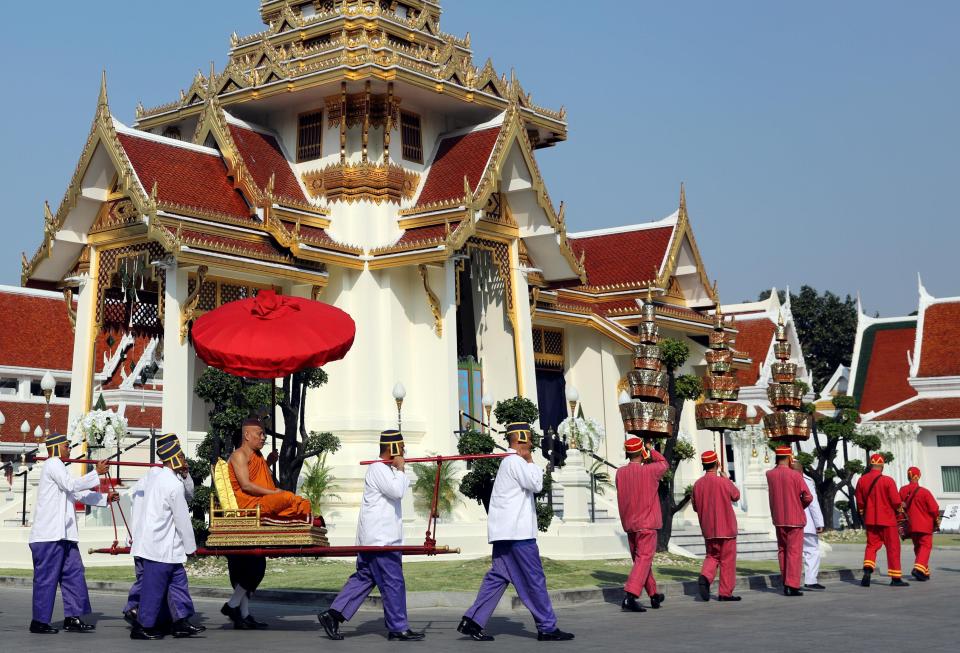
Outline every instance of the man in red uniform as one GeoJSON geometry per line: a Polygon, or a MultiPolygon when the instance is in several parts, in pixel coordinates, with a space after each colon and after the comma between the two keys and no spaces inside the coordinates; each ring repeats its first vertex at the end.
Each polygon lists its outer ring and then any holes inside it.
{"type": "Polygon", "coordinates": [[[739,490],[723,471],[717,471],[718,459],[716,451],[707,451],[700,457],[705,474],[693,484],[692,505],[698,516],[706,547],[706,554],[698,580],[700,597],[705,601],[709,600],[710,588],[718,569],[720,574],[719,601],[739,601],[742,597],[733,595],[736,579],[736,540],[738,527],[732,504],[740,498],[739,490]]]}
{"type": "Polygon", "coordinates": [[[874,453],[870,458],[871,470],[860,477],[855,490],[855,498],[858,510],[865,526],[867,537],[863,567],[864,576],[860,584],[864,587],[870,587],[872,573],[876,567],[876,556],[881,546],[885,546],[888,565],[888,574],[891,579],[890,586],[909,586],[903,579],[900,561],[900,541],[897,526],[897,513],[902,510],[902,501],[895,482],[891,477],[882,475],[885,459],[880,453],[874,453]]]}
{"type": "Polygon", "coordinates": [[[659,481],[668,469],[668,464],[662,455],[652,447],[648,450],[639,438],[631,437],[625,441],[625,450],[629,462],[617,470],[615,481],[618,494],[618,506],[622,527],[627,534],[630,551],[634,564],[624,587],[625,594],[620,607],[626,611],[641,612],[646,610],[636,601],[645,588],[654,608],[658,608],[665,598],[663,594],[657,592],[656,582],[652,572],[652,563],[657,544],[657,531],[663,526],[658,496],[659,481]]]}
{"type": "Polygon", "coordinates": [[[803,531],[806,521],[804,509],[814,500],[801,474],[791,469],[792,449],[788,446],[780,446],[775,449],[776,467],[766,472],[768,486],[771,515],[776,531],[778,547],[778,557],[782,580],[784,594],[788,596],[803,596],[799,589],[801,582],[803,538],[803,531]]]}
{"type": "Polygon", "coordinates": [[[908,532],[914,544],[915,560],[912,575],[916,580],[923,582],[930,579],[929,559],[932,548],[932,536],[938,525],[939,517],[939,506],[932,494],[929,490],[919,485],[921,473],[917,467],[909,467],[908,472],[909,483],[901,488],[899,492],[908,520],[908,532]]]}

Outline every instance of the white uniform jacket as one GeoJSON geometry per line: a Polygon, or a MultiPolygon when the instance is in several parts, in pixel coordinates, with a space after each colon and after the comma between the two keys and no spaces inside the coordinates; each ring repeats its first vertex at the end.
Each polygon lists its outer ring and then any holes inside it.
{"type": "MultiPolygon", "coordinates": [[[[534,463],[528,463],[518,455],[512,455],[502,458],[492,491],[488,515],[488,542],[508,540],[522,540],[535,539],[537,535],[537,521],[534,495],[540,492],[543,486],[543,471],[534,463]]],[[[516,454],[516,450],[508,449],[509,453],[516,454]]]]}
{"type": "Polygon", "coordinates": [[[184,490],[184,485],[173,470],[165,467],[146,477],[142,498],[137,501],[137,514],[134,538],[131,554],[151,561],[167,563],[182,563],[186,561],[186,556],[195,552],[197,547],[184,490]]]}
{"type": "Polygon", "coordinates": [[[817,494],[814,481],[808,476],[804,474],[803,477],[809,491],[813,497],[813,501],[805,508],[806,522],[804,529],[804,534],[816,533],[818,528],[824,528],[824,520],[817,494]]]}
{"type": "Polygon", "coordinates": [[[409,485],[409,478],[389,463],[374,463],[369,465],[365,477],[357,533],[356,544],[362,546],[389,546],[403,544],[402,506],[401,501],[409,485]]]}
{"type": "Polygon", "coordinates": [[[72,476],[59,457],[51,457],[43,465],[37,492],[33,515],[33,523],[28,542],[52,542],[62,540],[79,541],[76,517],[75,503],[80,502],[88,505],[107,506],[107,495],[91,491],[99,486],[99,477],[94,470],[81,477],[72,476]]]}

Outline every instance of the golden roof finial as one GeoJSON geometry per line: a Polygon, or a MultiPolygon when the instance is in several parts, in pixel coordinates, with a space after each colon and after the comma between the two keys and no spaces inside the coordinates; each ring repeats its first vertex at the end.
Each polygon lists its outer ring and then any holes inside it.
{"type": "Polygon", "coordinates": [[[98,106],[104,108],[108,108],[107,82],[106,71],[104,68],[102,71],[101,82],[98,101],[98,106]]]}
{"type": "Polygon", "coordinates": [[[647,285],[647,293],[646,302],[648,303],[652,303],[652,283],[647,285]]]}
{"type": "Polygon", "coordinates": [[[685,187],[684,182],[681,182],[680,189],[679,213],[678,217],[685,218],[687,215],[687,210],[685,194],[685,187]]]}
{"type": "Polygon", "coordinates": [[[778,310],[778,325],[782,327],[783,326],[785,325],[784,319],[782,311],[778,310]]]}
{"type": "Polygon", "coordinates": [[[210,65],[210,73],[208,79],[208,95],[207,99],[210,99],[216,95],[215,82],[216,77],[215,70],[215,62],[211,60],[210,65]]]}

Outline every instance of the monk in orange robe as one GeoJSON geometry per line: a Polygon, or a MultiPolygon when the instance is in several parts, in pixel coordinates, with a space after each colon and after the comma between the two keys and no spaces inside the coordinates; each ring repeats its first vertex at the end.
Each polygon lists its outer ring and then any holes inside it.
{"type": "Polygon", "coordinates": [[[276,461],[278,454],[274,450],[266,460],[261,453],[266,441],[266,436],[260,422],[250,418],[243,423],[241,446],[233,452],[229,460],[229,472],[231,483],[239,509],[253,509],[259,505],[262,517],[277,519],[305,520],[312,515],[310,501],[288,491],[277,489],[268,466],[276,461]]]}

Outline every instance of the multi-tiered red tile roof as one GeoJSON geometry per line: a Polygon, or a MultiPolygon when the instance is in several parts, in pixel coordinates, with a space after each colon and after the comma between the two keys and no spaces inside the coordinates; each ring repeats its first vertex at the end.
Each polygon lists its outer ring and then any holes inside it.
{"type": "Polygon", "coordinates": [[[935,303],[925,308],[923,320],[923,328],[919,354],[920,358],[917,377],[960,376],[960,356],[957,351],[960,346],[960,301],[935,303]]]}
{"type": "Polygon", "coordinates": [[[149,194],[156,182],[158,202],[173,204],[241,219],[251,219],[250,208],[239,191],[235,189],[226,174],[226,167],[216,150],[177,143],[171,139],[162,139],[156,136],[142,137],[135,135],[130,131],[118,132],[118,138],[145,191],[149,194]]]}
{"type": "Polygon", "coordinates": [[[274,176],[274,195],[282,200],[291,200],[295,203],[306,204],[307,200],[278,142],[274,136],[252,129],[235,124],[231,122],[229,128],[232,138],[254,181],[261,191],[265,191],[269,184],[271,176],[274,176]]]}
{"type": "Polygon", "coordinates": [[[649,281],[661,267],[666,256],[676,225],[651,228],[643,226],[634,229],[624,228],[594,235],[577,236],[573,233],[569,239],[574,252],[578,258],[584,254],[588,285],[596,287],[649,281]]]}
{"type": "Polygon", "coordinates": [[[16,290],[12,292],[0,289],[0,366],[22,367],[58,371],[71,370],[73,360],[73,336],[65,302],[61,296],[28,291],[20,292],[16,290]]]}
{"type": "Polygon", "coordinates": [[[901,323],[868,325],[863,334],[860,356],[860,367],[857,371],[857,378],[854,382],[854,395],[859,398],[859,409],[861,413],[866,413],[879,411],[912,397],[917,393],[909,384],[909,368],[908,353],[913,351],[916,332],[915,319],[901,323]]]}
{"type": "Polygon", "coordinates": [[[464,198],[464,176],[468,179],[471,189],[475,192],[489,163],[493,149],[501,130],[499,126],[446,137],[441,140],[436,154],[430,166],[427,178],[416,203],[418,207],[464,198]]]}

